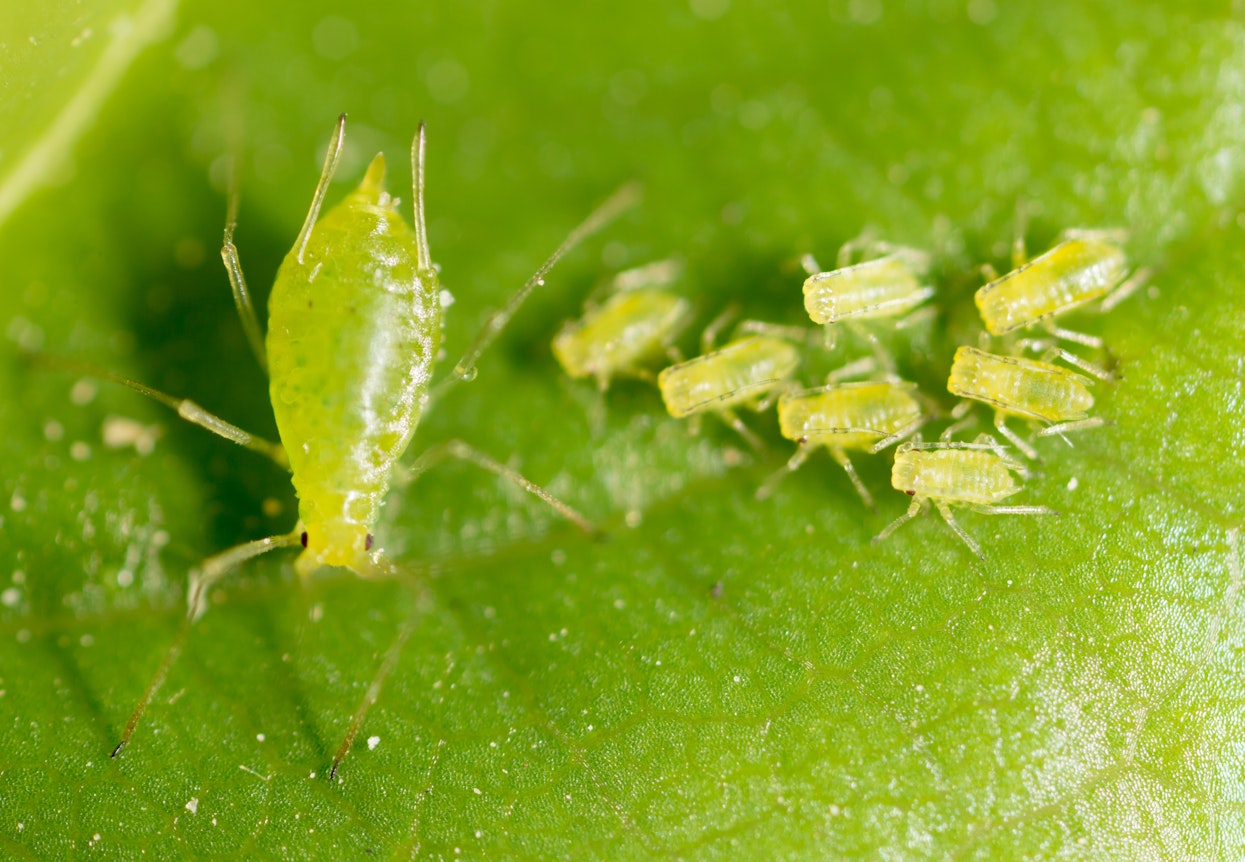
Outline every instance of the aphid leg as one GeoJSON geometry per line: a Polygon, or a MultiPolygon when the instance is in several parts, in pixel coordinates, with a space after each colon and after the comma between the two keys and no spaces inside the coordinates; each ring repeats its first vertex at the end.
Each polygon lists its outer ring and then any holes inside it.
{"type": "Polygon", "coordinates": [[[1015,212],[1015,227],[1011,250],[1012,268],[1016,269],[1023,265],[1028,259],[1025,237],[1029,220],[1029,207],[1023,198],[1019,198],[1016,203],[1015,212]]]}
{"type": "Polygon", "coordinates": [[[280,466],[288,469],[288,460],[282,446],[249,433],[211,413],[189,399],[180,399],[128,378],[77,360],[37,353],[33,358],[37,362],[67,369],[122,385],[161,403],[173,410],[183,419],[234,443],[268,457],[280,466]]]}
{"type": "Polygon", "coordinates": [[[408,469],[407,475],[403,477],[408,481],[413,482],[429,469],[449,458],[463,460],[489,471],[507,480],[541,500],[589,535],[597,534],[597,530],[586,517],[522,475],[466,443],[456,438],[434,445],[423,451],[408,469]]]}
{"type": "Polygon", "coordinates": [[[800,267],[810,276],[817,275],[822,271],[820,266],[815,257],[811,254],[803,254],[800,259],[800,267]]]}
{"type": "Polygon", "coordinates": [[[933,306],[924,306],[917,309],[905,316],[895,321],[894,328],[900,331],[914,327],[936,319],[939,311],[933,306]]]}
{"type": "Polygon", "coordinates": [[[805,442],[801,442],[786,464],[768,477],[765,481],[755,492],[755,499],[760,500],[765,499],[771,495],[774,489],[782,479],[802,466],[812,452],[812,447],[805,442]]]}
{"type": "Polygon", "coordinates": [[[337,770],[348,754],[362,724],[369,710],[378,700],[384,681],[396,665],[407,642],[414,629],[419,612],[413,611],[404,621],[397,635],[386,651],[382,662],[351,719],[344,737],[336,752],[327,777],[330,782],[335,778],[337,770]]]}
{"type": "Polygon", "coordinates": [[[700,345],[701,355],[706,354],[712,351],[715,347],[719,336],[739,313],[740,308],[737,302],[731,302],[709,323],[701,334],[700,345]]]}
{"type": "Polygon", "coordinates": [[[880,366],[883,370],[883,378],[891,382],[899,382],[897,368],[893,358],[872,330],[858,320],[850,319],[845,322],[857,336],[868,342],[880,366]]]}
{"type": "Polygon", "coordinates": [[[1028,458],[1035,461],[1040,460],[1040,456],[1036,449],[1013,430],[1006,425],[1005,417],[1002,413],[996,412],[994,426],[998,432],[1024,454],[1028,458]]]}
{"type": "Polygon", "coordinates": [[[1019,506],[1001,506],[973,505],[972,509],[977,512],[989,515],[1047,515],[1060,516],[1059,512],[1048,507],[1044,506],[1023,505],[1019,506]]]}
{"type": "Polygon", "coordinates": [[[1138,269],[1127,279],[1113,291],[1104,297],[1099,307],[1101,312],[1107,313],[1134,293],[1138,289],[1149,281],[1152,275],[1152,270],[1146,266],[1138,269]]]}
{"type": "Polygon", "coordinates": [[[763,442],[752,430],[748,428],[733,410],[727,409],[718,411],[718,415],[745,440],[754,451],[761,452],[766,448],[763,442]]]}
{"type": "Polygon", "coordinates": [[[983,278],[986,283],[991,283],[999,279],[999,274],[994,266],[989,263],[984,263],[979,266],[979,270],[983,278]]]}
{"type": "Polygon", "coordinates": [[[190,572],[187,602],[187,615],[159,667],[128,720],[120,741],[110,755],[115,758],[132,737],[144,712],[164,681],[169,670],[182,649],[189,626],[203,614],[207,607],[207,590],[223,576],[242,563],[271,550],[300,544],[301,538],[301,526],[293,532],[245,543],[208,558],[190,572]]]}
{"type": "Polygon", "coordinates": [[[922,416],[873,444],[867,451],[871,454],[876,454],[916,433],[928,420],[928,416],[922,416]]]}
{"type": "Polygon", "coordinates": [[[950,442],[955,434],[975,424],[977,420],[976,414],[971,412],[975,402],[966,399],[960,401],[950,412],[950,417],[956,421],[943,430],[939,438],[940,442],[950,442]]]}
{"type": "Polygon", "coordinates": [[[267,373],[266,354],[262,332],[240,263],[238,252],[233,240],[237,224],[239,200],[236,154],[229,158],[229,172],[226,222],[221,254],[230,282],[237,311],[249,345],[261,368],[267,373]]]}
{"type": "Polygon", "coordinates": [[[794,342],[806,342],[810,346],[814,346],[815,339],[810,336],[816,335],[816,330],[810,327],[791,325],[785,325],[755,320],[744,320],[739,323],[735,330],[735,334],[760,334],[784,339],[794,342]]]}
{"type": "Polygon", "coordinates": [[[1116,380],[1117,376],[1111,371],[1088,361],[1068,351],[1056,346],[1050,346],[1041,357],[1045,361],[1051,361],[1057,358],[1101,380],[1108,382],[1116,380]]]}
{"type": "Polygon", "coordinates": [[[1041,437],[1058,435],[1068,442],[1064,434],[1066,433],[1106,426],[1112,423],[1101,417],[1092,417],[1084,419],[1053,424],[1037,432],[1037,436],[1041,437]]]}
{"type": "Polygon", "coordinates": [[[545,277],[559,260],[581,242],[638,202],[641,195],[640,184],[633,182],[621,187],[568,234],[566,238],[532,276],[496,311],[490,315],[448,377],[435,386],[431,394],[431,400],[435,400],[457,383],[474,379],[477,361],[497,337],[533,290],[545,283],[545,277]]]}
{"type": "Polygon", "coordinates": [[[841,449],[831,448],[829,451],[834,459],[845,471],[865,505],[871,511],[876,511],[876,506],[870,493],[859,477],[852,463],[846,453],[841,449]]]}
{"type": "Polygon", "coordinates": [[[831,384],[856,377],[866,377],[876,371],[878,365],[876,357],[869,356],[855,360],[828,374],[825,379],[827,384],[831,384]]]}
{"type": "Polygon", "coordinates": [[[960,538],[978,559],[984,561],[984,557],[978,544],[958,523],[953,517],[950,506],[944,500],[937,500],[936,504],[939,511],[944,520],[960,538]]]}
{"type": "Polygon", "coordinates": [[[334,135],[327,149],[323,169],[315,191],[311,205],[303,225],[298,235],[295,245],[297,252],[296,256],[299,263],[303,263],[303,255],[327,192],[328,188],[339,162],[344,142],[346,114],[342,113],[338,119],[334,135]]]}
{"type": "Polygon", "coordinates": [[[829,353],[835,349],[837,342],[837,328],[834,322],[824,325],[823,349],[829,353]]]}
{"type": "Polygon", "coordinates": [[[872,542],[878,542],[886,539],[896,530],[905,523],[918,515],[928,504],[928,498],[915,497],[912,501],[908,509],[905,513],[890,524],[872,539],[872,542]]]}
{"type": "Polygon", "coordinates": [[[1056,325],[1052,318],[1044,322],[1044,328],[1055,338],[1076,343],[1094,349],[1103,349],[1104,343],[1101,338],[1087,334],[1061,328],[1056,325]]]}

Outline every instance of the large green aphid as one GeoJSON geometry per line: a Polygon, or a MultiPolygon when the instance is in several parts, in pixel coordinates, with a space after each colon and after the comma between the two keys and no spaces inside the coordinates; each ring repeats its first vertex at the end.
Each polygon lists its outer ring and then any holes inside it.
{"type": "MultiPolygon", "coordinates": [[[[236,566],[271,549],[303,545],[295,569],[304,577],[324,566],[342,566],[363,577],[387,577],[401,574],[375,545],[372,531],[392,479],[432,396],[474,375],[476,361],[561,256],[638,198],[635,186],[625,186],[579,225],[530,279],[492,314],[449,376],[434,388],[431,377],[441,338],[444,300],[437,272],[429,253],[424,214],[424,130],[422,123],[411,149],[415,222],[408,226],[384,186],[384,154],[375,156],[359,186],[322,217],[318,217],[344,144],[345,115],[340,116],[307,217],[292,248],[279,269],[270,298],[268,336],[262,335],[233,241],[238,200],[232,191],[222,253],[244,329],[260,363],[269,370],[271,399],[282,445],[261,440],[186,400],[174,398],[113,374],[103,374],[168,404],[189,421],[289,466],[299,501],[299,523],[288,533],[244,543],[207,559],[190,574],[187,621],[129,721],[114,755],[128,742],[144,710],[179,651],[189,625],[207,609],[209,589],[236,566]]],[[[427,448],[406,471],[415,477],[445,458],[462,458],[518,484],[587,531],[592,525],[574,510],[516,472],[456,439],[427,448]]],[[[392,660],[387,656],[335,759],[333,771],[342,759],[392,660]]]]}

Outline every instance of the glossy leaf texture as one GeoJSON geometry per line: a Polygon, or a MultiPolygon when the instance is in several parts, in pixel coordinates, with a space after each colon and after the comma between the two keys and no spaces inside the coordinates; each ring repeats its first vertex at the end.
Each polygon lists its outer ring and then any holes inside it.
{"type": "MultiPolygon", "coordinates": [[[[168,37],[140,53],[66,145],[74,170],[47,173],[1,227],[0,362],[0,852],[8,858],[191,858],[217,854],[251,858],[1233,858],[1245,852],[1240,525],[1245,514],[1245,404],[1240,322],[1245,312],[1245,27],[1228,4],[836,0],[776,5],[732,0],[578,6],[509,2],[273,6],[227,2],[181,4],[168,37]],[[982,262],[1007,266],[1018,206],[1029,213],[1026,240],[1038,252],[1067,227],[1125,227],[1132,259],[1155,270],[1149,285],[1106,316],[1079,312],[1067,325],[1103,337],[1122,378],[1094,389],[1106,427],[1037,443],[1044,460],[1016,502],[1057,508],[1060,518],[959,516],[987,556],[979,563],[935,515],[870,541],[909,501],[888,488],[890,455],[856,459],[881,511],[866,511],[840,468],[820,454],[760,502],[754,489],[790,455],[771,414],[745,417],[768,445],[758,454],[711,420],[699,436],[666,415],[651,384],[621,381],[604,394],[562,375],[548,349],[556,329],[613,270],[678,255],[701,327],[733,300],[745,317],[802,325],[799,254],[828,258],[862,230],[933,253],[937,319],[888,340],[905,374],[945,408],[950,355],[981,332],[972,300],[982,262]],[[23,359],[28,349],[81,359],[189,398],[256,433],[274,435],[265,379],[247,348],[218,258],[230,148],[241,154],[240,259],[261,302],[306,212],[333,120],[348,111],[347,149],[330,200],[349,189],[377,149],[389,154],[391,191],[410,201],[403,158],[419,120],[427,120],[430,247],[457,302],[447,311],[445,372],[477,328],[593,205],[629,178],[645,182],[646,202],[561,263],[480,363],[480,376],[432,407],[414,448],[457,436],[522,470],[601,524],[606,537],[592,540],[490,474],[452,463],[391,494],[377,541],[419,577],[421,590],[329,572],[296,584],[289,553],[259,560],[222,585],[121,757],[108,756],[182,623],[187,570],[208,554],[292,527],[296,501],[280,469],[182,422],[136,393],[23,359]],[[375,673],[404,626],[411,634],[335,781],[325,773],[375,673]]],[[[92,78],[62,86],[69,60],[19,61],[20,20],[0,48],[5,85],[46,93],[49,103],[4,99],[5,171],[92,78]]],[[[805,384],[867,348],[848,337],[829,355],[810,348],[805,384]]]]}

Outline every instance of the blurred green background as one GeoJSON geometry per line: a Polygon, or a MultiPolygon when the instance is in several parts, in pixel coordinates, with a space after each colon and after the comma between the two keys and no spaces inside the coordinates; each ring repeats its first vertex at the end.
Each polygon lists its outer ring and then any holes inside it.
{"type": "MultiPolygon", "coordinates": [[[[1235,858],[1243,849],[1241,562],[1232,539],[1245,511],[1241,182],[1245,167],[1245,29],[1235,4],[832,0],[782,5],[726,0],[584,6],[506,2],[331,4],[125,2],[8,3],[0,17],[0,321],[0,562],[0,850],[5,857],[490,858],[1235,858]],[[1039,444],[1046,461],[1021,498],[1063,511],[1060,520],[963,516],[988,558],[979,564],[935,516],[909,525],[881,546],[868,542],[908,501],[887,491],[889,455],[857,462],[882,509],[865,511],[839,468],[819,455],[762,504],[752,492],[790,454],[770,415],[748,419],[770,446],[755,456],[714,422],[693,438],[645,383],[620,383],[604,396],[561,375],[548,350],[553,332],[613,270],[677,254],[702,326],[732,299],[751,317],[801,323],[799,253],[827,258],[863,228],[934,252],[940,319],[895,344],[905,372],[941,401],[951,350],[976,338],[976,265],[1006,263],[1018,202],[1030,208],[1029,246],[1041,250],[1066,226],[1125,226],[1134,258],[1157,270],[1152,284],[1109,316],[1079,315],[1072,323],[1107,339],[1124,379],[1097,392],[1110,428],[1039,444]],[[241,149],[240,257],[260,303],[305,214],[335,116],[348,111],[347,151],[330,198],[352,185],[375,150],[391,155],[391,189],[408,198],[405,153],[419,120],[428,121],[428,209],[432,251],[456,300],[446,324],[448,359],[590,208],[626,179],[644,181],[646,201],[563,262],[481,363],[480,376],[428,414],[414,447],[457,435],[514,465],[604,525],[609,537],[593,543],[492,476],[453,464],[392,495],[377,538],[397,559],[438,568],[425,597],[334,571],[297,585],[286,553],[256,562],[232,579],[197,626],[123,756],[107,757],[181,623],[187,568],[237,542],[290,529],[296,514],[288,479],[268,463],[183,423],[135,393],[22,362],[22,347],[84,359],[194,400],[249,430],[274,435],[264,379],[247,350],[218,257],[229,141],[241,149]],[[405,620],[414,631],[335,782],[324,776],[355,708],[405,620]]],[[[832,357],[811,357],[806,382],[861,348],[848,342],[832,357]]]]}

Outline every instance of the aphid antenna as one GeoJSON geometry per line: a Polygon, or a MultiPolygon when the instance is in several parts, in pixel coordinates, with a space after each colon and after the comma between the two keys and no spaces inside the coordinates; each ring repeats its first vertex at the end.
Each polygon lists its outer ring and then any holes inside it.
{"type": "Polygon", "coordinates": [[[345,127],[347,115],[343,112],[339,116],[335,132],[326,152],[325,160],[321,175],[314,193],[312,203],[296,241],[296,259],[302,265],[305,249],[326,196],[328,187],[339,163],[344,144],[345,127]]]}
{"type": "Polygon", "coordinates": [[[872,375],[877,369],[878,365],[876,357],[869,356],[857,359],[828,374],[825,379],[829,386],[851,378],[872,375]]]}
{"type": "Polygon", "coordinates": [[[267,360],[262,329],[241,267],[237,248],[233,242],[237,225],[239,205],[238,151],[236,146],[231,144],[231,151],[228,158],[227,212],[221,254],[230,282],[236,309],[249,345],[262,370],[267,374],[267,360]]]}
{"type": "Polygon", "coordinates": [[[612,290],[622,292],[648,287],[663,287],[673,283],[683,274],[684,263],[680,258],[671,257],[627,269],[617,273],[611,281],[612,290]]]}
{"type": "Polygon", "coordinates": [[[741,307],[737,301],[731,301],[721,312],[712,319],[702,332],[700,340],[700,348],[702,356],[713,351],[721,334],[741,312],[741,307]]]}
{"type": "Polygon", "coordinates": [[[1149,282],[1153,275],[1153,269],[1149,267],[1140,267],[1116,289],[1103,298],[1099,306],[1099,311],[1103,313],[1109,312],[1144,285],[1149,282]]]}
{"type": "Polygon", "coordinates": [[[430,271],[433,267],[428,242],[425,213],[425,163],[426,141],[426,123],[421,120],[416,134],[412,142],[411,155],[413,201],[413,223],[417,246],[417,266],[422,271],[430,271]]]}
{"type": "Polygon", "coordinates": [[[800,266],[808,276],[813,276],[821,274],[823,270],[821,268],[815,257],[811,253],[807,253],[800,256],[799,261],[800,266]]]}
{"type": "Polygon", "coordinates": [[[476,363],[535,288],[544,284],[545,276],[561,258],[576,246],[625,211],[638,203],[642,196],[642,187],[638,181],[632,181],[622,186],[567,235],[565,239],[542,265],[504,305],[488,317],[465,353],[448,376],[432,389],[430,401],[436,400],[456,384],[473,379],[476,373],[476,363]]]}
{"type": "Polygon", "coordinates": [[[765,335],[798,343],[803,343],[806,347],[815,348],[820,347],[820,341],[818,328],[805,326],[777,324],[769,322],[750,319],[739,322],[733,331],[732,338],[737,338],[741,335],[765,335]]]}

